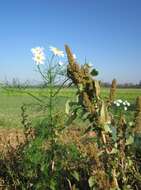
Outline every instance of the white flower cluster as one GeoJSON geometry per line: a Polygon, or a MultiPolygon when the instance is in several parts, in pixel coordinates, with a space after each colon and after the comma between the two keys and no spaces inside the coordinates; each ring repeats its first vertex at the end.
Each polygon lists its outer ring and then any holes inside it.
{"type": "Polygon", "coordinates": [[[37,65],[42,64],[44,64],[45,59],[44,48],[38,47],[34,48],[32,48],[31,51],[33,55],[33,58],[32,58],[35,62],[37,65]]]}
{"type": "Polygon", "coordinates": [[[55,47],[52,47],[51,45],[50,50],[55,56],[61,57],[64,57],[64,52],[55,47]]]}
{"type": "MultiPolygon", "coordinates": [[[[37,65],[44,64],[46,57],[45,59],[44,48],[40,47],[35,47],[37,48],[32,48],[31,51],[33,55],[33,58],[32,58],[35,62],[37,65]]],[[[55,47],[50,46],[50,48],[49,48],[51,52],[52,52],[54,56],[60,57],[64,57],[64,52],[55,47]]],[[[64,62],[60,61],[58,63],[59,66],[63,66],[64,62]]],[[[76,55],[74,53],[73,55],[74,59],[76,59],[76,55]]]]}
{"type": "Polygon", "coordinates": [[[130,104],[127,100],[123,101],[121,99],[117,99],[119,100],[116,100],[113,102],[115,106],[116,105],[118,107],[122,107],[120,106],[124,107],[124,110],[127,111],[127,110],[130,105],[130,104]]]}

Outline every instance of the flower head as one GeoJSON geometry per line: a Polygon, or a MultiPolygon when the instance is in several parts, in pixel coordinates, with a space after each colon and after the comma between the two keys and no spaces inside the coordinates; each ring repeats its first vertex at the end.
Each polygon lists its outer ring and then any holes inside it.
{"type": "Polygon", "coordinates": [[[124,102],[120,99],[116,100],[120,103],[124,102]]]}
{"type": "Polygon", "coordinates": [[[74,54],[73,53],[73,58],[76,59],[77,59],[76,55],[74,54]]]}
{"type": "Polygon", "coordinates": [[[117,102],[116,105],[118,108],[120,105],[120,103],[117,102]]]}
{"type": "Polygon", "coordinates": [[[127,107],[125,105],[124,110],[127,111],[127,107]]]}
{"type": "Polygon", "coordinates": [[[64,57],[64,52],[55,47],[52,47],[51,45],[50,50],[51,52],[52,50],[52,53],[56,56],[60,57],[64,57]]]}
{"type": "Polygon", "coordinates": [[[127,106],[130,106],[130,104],[131,103],[127,102],[127,106]]]}
{"type": "Polygon", "coordinates": [[[128,106],[130,106],[130,104],[127,100],[123,102],[123,105],[128,106]]]}
{"type": "Polygon", "coordinates": [[[122,108],[124,111],[127,111],[129,106],[130,106],[130,103],[126,100],[124,101],[120,99],[115,100],[113,103],[115,106],[122,108]]]}
{"type": "Polygon", "coordinates": [[[37,65],[42,64],[44,64],[45,58],[44,51],[43,53],[43,48],[39,47],[35,47],[37,48],[32,48],[31,51],[33,55],[32,59],[34,60],[37,65]]]}
{"type": "Polygon", "coordinates": [[[64,64],[64,62],[60,61],[58,63],[59,66],[63,66],[64,64]]]}
{"type": "Polygon", "coordinates": [[[41,54],[43,53],[44,48],[40,47],[35,47],[37,48],[32,48],[31,51],[33,55],[34,53],[34,55],[38,53],[41,54]]]}
{"type": "Polygon", "coordinates": [[[89,68],[93,67],[93,64],[90,62],[89,61],[88,66],[89,68]]]}

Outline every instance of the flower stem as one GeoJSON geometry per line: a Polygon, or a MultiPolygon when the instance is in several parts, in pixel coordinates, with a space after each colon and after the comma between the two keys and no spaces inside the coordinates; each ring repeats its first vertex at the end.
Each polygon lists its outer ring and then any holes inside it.
{"type": "Polygon", "coordinates": [[[44,80],[48,82],[47,79],[44,74],[43,74],[39,65],[37,65],[38,70],[44,80]]]}
{"type": "Polygon", "coordinates": [[[55,97],[60,91],[64,85],[69,79],[68,77],[57,90],[52,96],[55,97]]]}

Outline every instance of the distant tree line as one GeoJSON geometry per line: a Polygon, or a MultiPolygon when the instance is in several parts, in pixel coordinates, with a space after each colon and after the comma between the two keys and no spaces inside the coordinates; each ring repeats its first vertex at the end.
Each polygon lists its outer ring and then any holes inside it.
{"type": "MultiPolygon", "coordinates": [[[[3,82],[5,86],[13,88],[28,88],[26,87],[31,88],[45,88],[47,87],[47,83],[43,82],[26,80],[27,81],[22,82],[17,78],[13,78],[12,81],[8,81],[6,78],[4,82],[3,82]]],[[[117,84],[117,87],[120,88],[141,88],[141,81],[140,79],[139,83],[135,84],[130,82],[131,83],[126,82],[128,83],[117,84]]],[[[100,83],[101,87],[105,87],[109,88],[111,85],[111,83],[109,82],[104,82],[100,81],[100,83]]],[[[59,84],[56,84],[56,86],[59,86],[59,84]]]]}
{"type": "MultiPolygon", "coordinates": [[[[117,87],[120,88],[141,88],[141,81],[140,79],[139,83],[135,84],[130,82],[131,83],[126,82],[128,83],[117,84],[117,87]]],[[[101,82],[101,86],[106,87],[110,87],[111,85],[111,83],[107,82],[101,82]]]]}

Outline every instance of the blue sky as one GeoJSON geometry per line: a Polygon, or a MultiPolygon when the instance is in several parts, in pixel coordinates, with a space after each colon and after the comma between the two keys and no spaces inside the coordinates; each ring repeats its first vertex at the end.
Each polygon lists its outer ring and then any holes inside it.
{"type": "Polygon", "coordinates": [[[39,74],[35,72],[35,65],[32,60],[32,56],[30,51],[31,47],[42,46],[46,49],[46,55],[48,52],[48,48],[50,45],[55,46],[63,50],[65,43],[69,44],[80,62],[84,62],[85,57],[93,63],[94,67],[98,69],[100,74],[99,79],[106,81],[110,81],[115,77],[120,83],[125,82],[129,82],[138,83],[141,78],[141,4],[141,0],[0,0],[0,80],[9,79],[16,77],[22,80],[30,79],[31,80],[39,80],[39,74]]]}

